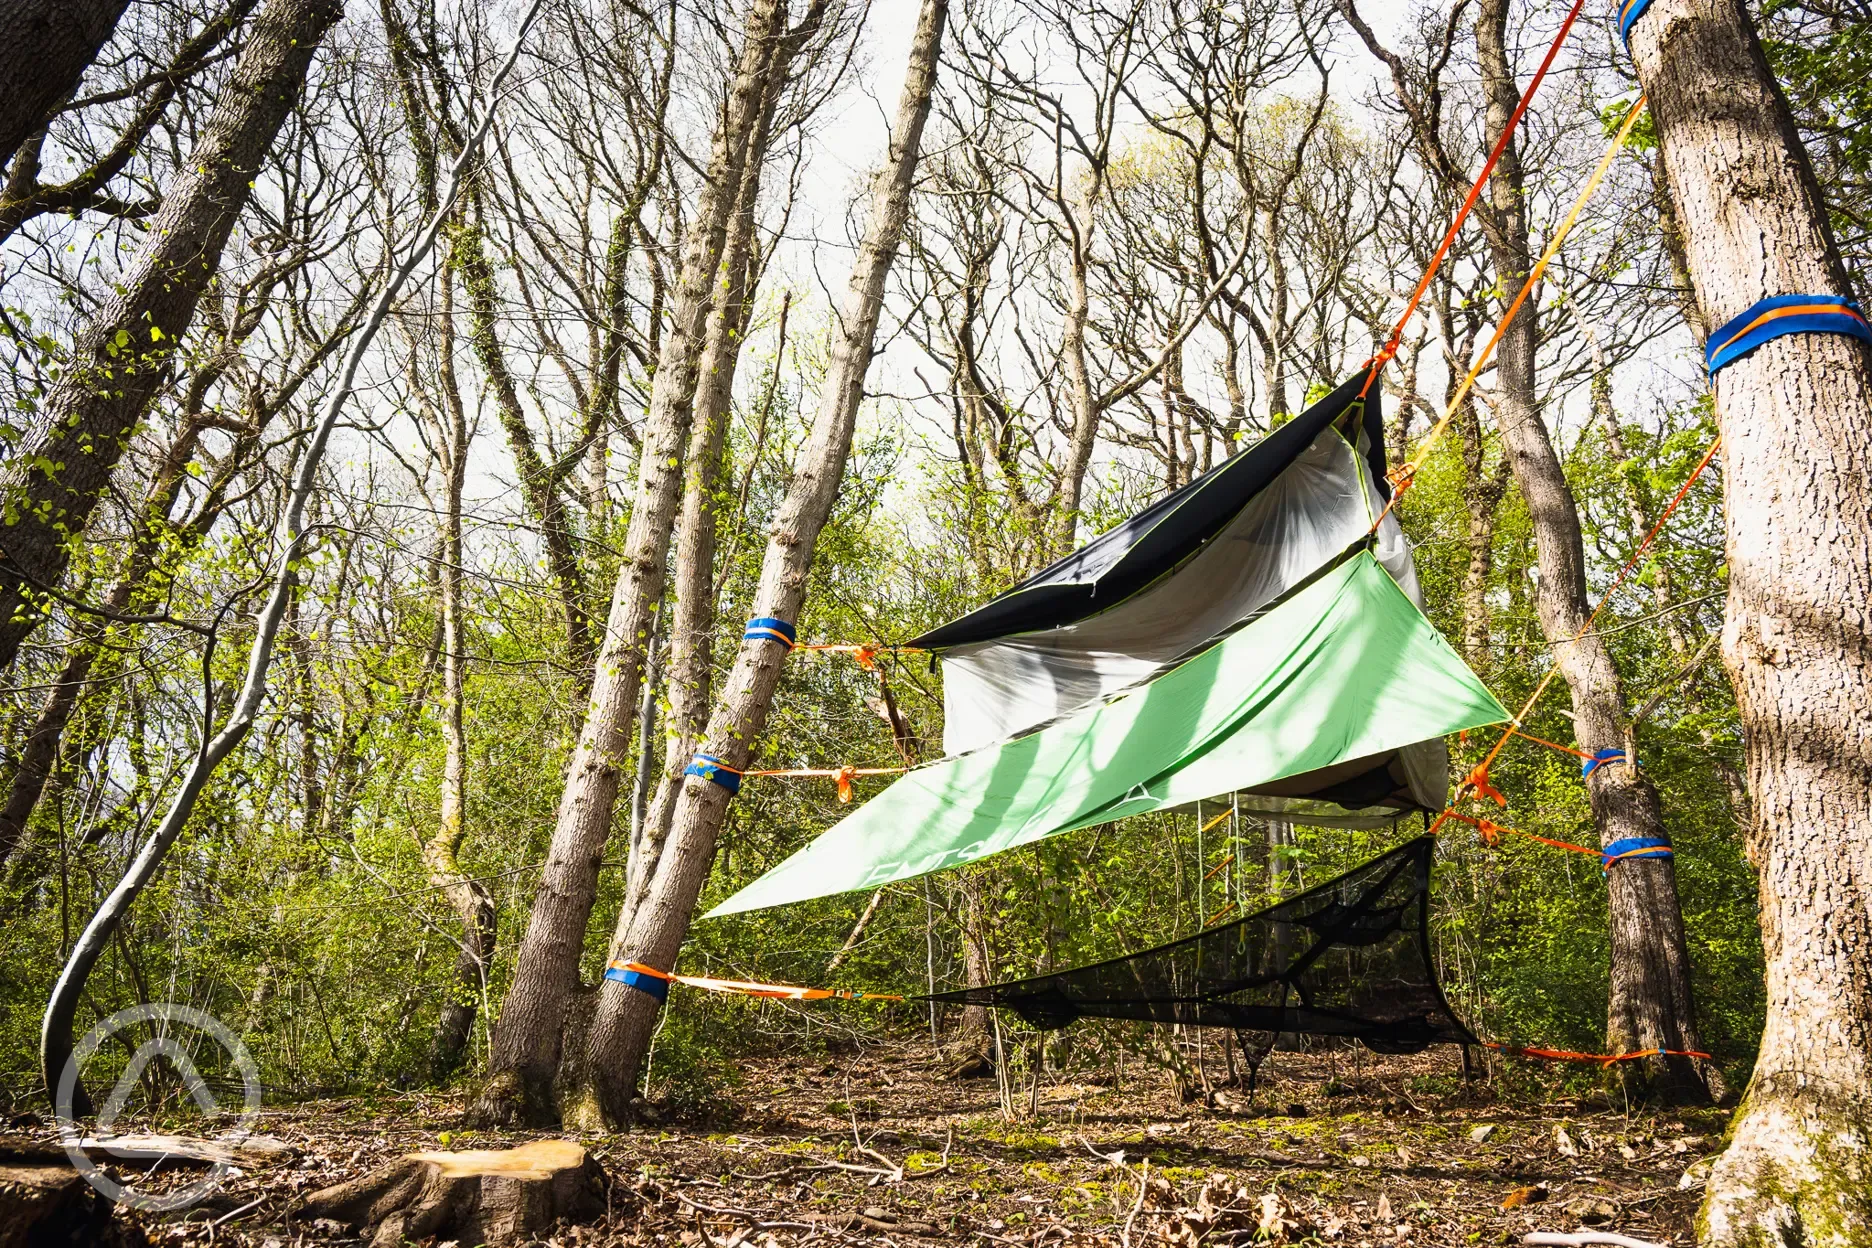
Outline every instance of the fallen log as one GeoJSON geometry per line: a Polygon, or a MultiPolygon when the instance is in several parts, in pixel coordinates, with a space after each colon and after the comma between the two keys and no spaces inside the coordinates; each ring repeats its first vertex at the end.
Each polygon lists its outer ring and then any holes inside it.
{"type": "Polygon", "coordinates": [[[300,1216],[329,1219],[363,1231],[374,1248],[395,1248],[406,1241],[445,1235],[471,1243],[502,1246],[545,1234],[558,1220],[581,1221],[604,1211],[604,1170],[571,1140],[540,1140],[511,1149],[410,1154],[355,1179],[309,1194],[295,1208],[300,1216]]]}
{"type": "Polygon", "coordinates": [[[273,1137],[258,1135],[226,1140],[168,1135],[141,1134],[101,1137],[86,1137],[78,1141],[77,1147],[88,1155],[101,1154],[112,1159],[150,1163],[184,1163],[242,1165],[257,1165],[289,1160],[298,1152],[293,1146],[273,1137]]]}

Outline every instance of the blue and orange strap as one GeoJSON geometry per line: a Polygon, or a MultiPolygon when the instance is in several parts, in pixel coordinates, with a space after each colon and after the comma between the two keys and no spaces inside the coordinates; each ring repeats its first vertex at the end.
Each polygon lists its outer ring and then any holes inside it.
{"type": "Polygon", "coordinates": [[[1717,330],[1706,343],[1706,363],[1711,379],[1724,367],[1773,339],[1796,333],[1825,333],[1845,335],[1872,344],[1872,328],[1855,302],[1838,295],[1789,294],[1764,298],[1717,330]]]}
{"type": "Polygon", "coordinates": [[[744,640],[762,640],[778,642],[790,651],[797,645],[797,634],[794,625],[777,617],[755,617],[748,621],[744,630],[744,640]]]}
{"type": "Polygon", "coordinates": [[[1630,32],[1637,21],[1649,7],[1651,0],[1621,0],[1617,21],[1618,32],[1629,53],[1630,43],[1630,32]]]}

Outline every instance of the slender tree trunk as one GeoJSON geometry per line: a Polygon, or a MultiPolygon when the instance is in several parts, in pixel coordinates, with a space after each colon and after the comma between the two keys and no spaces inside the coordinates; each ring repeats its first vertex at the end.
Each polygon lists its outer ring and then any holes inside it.
{"type": "MultiPolygon", "coordinates": [[[[961,928],[964,980],[967,987],[986,987],[994,981],[988,938],[988,908],[983,895],[987,881],[976,871],[959,883],[961,903],[961,928]]],[[[959,1020],[959,1038],[962,1046],[991,1061],[994,1055],[992,1014],[989,1006],[969,1003],[963,1007],[959,1020]]]]}
{"type": "MultiPolygon", "coordinates": [[[[1476,411],[1474,391],[1464,396],[1451,422],[1459,443],[1465,473],[1461,491],[1466,513],[1465,543],[1468,556],[1461,584],[1462,648],[1466,662],[1481,672],[1492,666],[1491,613],[1487,596],[1495,565],[1494,545],[1501,503],[1505,495],[1510,468],[1505,456],[1492,467],[1488,465],[1488,446],[1476,411]]],[[[1459,349],[1456,343],[1445,338],[1450,360],[1469,360],[1474,347],[1475,325],[1471,322],[1459,349]]],[[[1460,380],[1453,368],[1446,384],[1446,403],[1453,397],[1460,380]]],[[[1445,324],[1450,323],[1446,306],[1445,324]]]]}
{"type": "MultiPolygon", "coordinates": [[[[1761,1049],[1727,1149],[1710,1175],[1698,1231],[1705,1246],[1778,1245],[1838,1248],[1872,1241],[1872,809],[1872,416],[1872,350],[1842,335],[1802,334],[1775,339],[1720,371],[1714,385],[1724,440],[1729,585],[1722,653],[1736,689],[1752,803],[1751,854],[1759,873],[1769,1009],[1761,1049]]],[[[1746,12],[1736,0],[1655,0],[1632,30],[1632,56],[1649,95],[1698,304],[1708,325],[1722,326],[1768,295],[1851,293],[1813,173],[1746,12]]]]}
{"type": "MultiPolygon", "coordinates": [[[[868,226],[855,264],[813,427],[773,526],[754,603],[755,615],[798,620],[815,543],[829,516],[841,486],[890,269],[907,216],[909,197],[935,78],[948,0],[923,0],[894,126],[888,165],[875,190],[868,226]]],[[[673,967],[715,850],[717,836],[727,813],[728,791],[713,782],[690,776],[685,784],[669,840],[647,895],[624,938],[613,943],[612,953],[660,967],[673,967]]],[[[624,1120],[654,1025],[657,1000],[615,981],[604,980],[590,1037],[589,1064],[593,1085],[581,1098],[578,1119],[624,1120]]],[[[704,751],[739,769],[746,767],[762,731],[786,659],[784,650],[772,643],[744,640],[705,738],[704,751]]]]}
{"type": "Polygon", "coordinates": [[[826,968],[828,974],[837,970],[859,946],[885,895],[885,888],[879,888],[873,891],[865,907],[840,948],[828,962],[826,968]]]}
{"type": "Polygon", "coordinates": [[[627,917],[642,897],[668,833],[685,766],[705,725],[712,693],[713,639],[720,602],[716,570],[720,476],[732,402],[732,392],[750,304],[756,211],[774,113],[790,67],[789,57],[776,56],[769,68],[762,112],[752,135],[725,242],[721,287],[710,316],[699,372],[676,543],[674,605],[668,636],[666,760],[640,838],[632,845],[627,867],[626,899],[621,914],[627,917]]]}
{"type": "Polygon", "coordinates": [[[129,0],[16,0],[0,9],[0,173],[29,136],[45,123],[49,115],[75,92],[84,74],[114,30],[129,0]]]}
{"type": "Polygon", "coordinates": [[[478,223],[464,224],[455,235],[451,259],[469,297],[470,341],[488,381],[529,512],[538,524],[567,632],[569,663],[582,696],[589,692],[594,655],[582,570],[577,555],[571,517],[562,497],[560,475],[539,454],[498,334],[499,307],[493,274],[483,246],[483,231],[478,223]]]}
{"type": "Polygon", "coordinates": [[[1049,558],[1061,557],[1073,548],[1077,532],[1085,482],[1096,446],[1102,413],[1091,377],[1086,337],[1090,311],[1089,277],[1090,253],[1097,215],[1091,210],[1097,193],[1097,182],[1086,191],[1086,209],[1084,221],[1074,220],[1070,270],[1070,294],[1064,318],[1060,353],[1066,368],[1072,423],[1058,490],[1049,558]]]}
{"type": "MultiPolygon", "coordinates": [[[[1596,367],[1591,386],[1593,412],[1604,430],[1608,455],[1616,462],[1624,487],[1628,519],[1637,533],[1648,532],[1657,514],[1656,502],[1646,484],[1644,472],[1630,452],[1611,394],[1611,378],[1596,335],[1588,331],[1596,367]]],[[[1707,758],[1724,785],[1730,811],[1738,829],[1750,825],[1749,804],[1746,783],[1740,771],[1724,758],[1724,749],[1702,717],[1705,707],[1693,676],[1686,681],[1686,701],[1698,718],[1697,731],[1707,758]]],[[[1688,662],[1701,642],[1677,610],[1674,578],[1668,557],[1660,557],[1651,569],[1653,598],[1673,654],[1679,662],[1688,662]]],[[[1668,556],[1661,543],[1655,548],[1661,556],[1668,556]]]]}
{"type": "Polygon", "coordinates": [[[172,353],[188,328],[278,130],[294,106],[317,48],[343,11],[337,0],[270,0],[257,17],[244,48],[195,149],[173,178],[139,255],[115,295],[105,301],[74,347],[71,362],[0,475],[0,670],[11,664],[19,646],[43,616],[39,587],[56,587],[64,578],[73,542],[83,531],[146,407],[169,377],[172,353]]]}
{"type": "Polygon", "coordinates": [[[443,527],[437,581],[441,610],[441,716],[444,745],[444,765],[436,831],[423,845],[422,858],[431,882],[455,909],[463,927],[452,979],[440,1009],[431,1057],[430,1076],[437,1083],[448,1080],[462,1061],[484,991],[498,931],[497,910],[487,887],[463,873],[457,857],[466,837],[467,759],[464,722],[466,651],[464,619],[462,510],[469,440],[467,419],[455,373],[452,274],[442,274],[439,359],[444,427],[438,430],[445,474],[443,527]]]}
{"type": "Polygon", "coordinates": [[[578,983],[578,966],[624,767],[628,762],[651,613],[663,594],[666,561],[682,479],[682,464],[705,318],[719,269],[727,221],[740,177],[748,136],[760,107],[766,65],[784,31],[784,0],[757,0],[749,13],[745,37],[685,247],[668,334],[661,346],[643,438],[633,507],[584,725],[570,765],[545,866],[493,1038],[489,1077],[470,1114],[483,1125],[552,1121],[557,1115],[552,1096],[565,998],[578,983]]]}
{"type": "MultiPolygon", "coordinates": [[[[88,633],[73,637],[68,643],[66,659],[20,751],[8,785],[5,806],[0,808],[0,864],[4,864],[23,840],[27,825],[52,775],[68,723],[91,676],[100,648],[100,638],[88,633]]],[[[119,579],[102,601],[107,610],[122,612],[129,606],[134,586],[129,579],[119,579]]]]}
{"type": "MultiPolygon", "coordinates": [[[[1540,412],[1537,381],[1538,300],[1530,298],[1502,337],[1497,358],[1496,413],[1506,454],[1530,514],[1538,559],[1537,615],[1572,696],[1575,733],[1582,750],[1623,748],[1625,712],[1620,678],[1603,636],[1583,631],[1591,610],[1578,508],[1540,412]]],[[[1608,875],[1611,981],[1607,1034],[1610,1051],[1700,1050],[1687,951],[1672,859],[1647,857],[1622,860],[1608,875]]],[[[1532,268],[1524,180],[1517,143],[1509,141],[1490,181],[1486,234],[1503,307],[1532,268]]],[[[1657,791],[1637,767],[1622,765],[1596,767],[1586,782],[1601,845],[1633,837],[1663,838],[1664,829],[1657,791]]],[[[1521,94],[1508,59],[1506,34],[1509,0],[1481,0],[1476,32],[1491,144],[1505,129],[1521,94]]],[[[1669,1098],[1707,1099],[1709,1092],[1700,1063],[1682,1057],[1654,1057],[1617,1065],[1620,1078],[1669,1098]]]]}

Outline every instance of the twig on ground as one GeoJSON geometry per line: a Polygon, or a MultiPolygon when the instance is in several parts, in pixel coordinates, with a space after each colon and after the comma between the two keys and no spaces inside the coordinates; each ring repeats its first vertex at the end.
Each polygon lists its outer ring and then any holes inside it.
{"type": "Polygon", "coordinates": [[[1131,1232],[1136,1219],[1142,1208],[1149,1182],[1149,1159],[1147,1158],[1140,1163],[1139,1185],[1137,1197],[1124,1225],[1121,1242],[1124,1248],[1131,1248],[1131,1232]]]}
{"type": "Polygon", "coordinates": [[[1523,1237],[1524,1244],[1554,1248],[1587,1248],[1592,1245],[1608,1245],[1614,1248],[1665,1248],[1661,1244],[1612,1232],[1587,1230],[1575,1233],[1547,1232],[1531,1232],[1523,1237]]]}
{"type": "Polygon", "coordinates": [[[217,1228],[254,1209],[264,1203],[268,1197],[263,1195],[221,1216],[210,1222],[210,1228],[217,1228]]]}

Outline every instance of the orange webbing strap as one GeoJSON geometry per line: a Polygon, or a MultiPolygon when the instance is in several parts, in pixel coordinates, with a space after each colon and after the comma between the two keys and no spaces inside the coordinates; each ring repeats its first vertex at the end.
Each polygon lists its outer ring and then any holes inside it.
{"type": "Polygon", "coordinates": [[[1408,487],[1424,461],[1463,404],[1480,373],[1486,368],[1499,342],[1577,222],[1580,213],[1597,190],[1647,104],[1642,94],[1632,106],[1565,216],[1489,338],[1445,406],[1442,415],[1418,445],[1415,455],[1389,473],[1394,488],[1392,499],[1372,527],[1373,533],[1408,487]]]}
{"type": "Polygon", "coordinates": [[[1483,842],[1490,846],[1498,845],[1504,834],[1516,835],[1551,846],[1600,859],[1604,857],[1602,851],[1572,843],[1545,837],[1447,809],[1443,815],[1476,828],[1483,842]]]}
{"type": "Polygon", "coordinates": [[[1570,754],[1583,759],[1596,760],[1596,755],[1580,749],[1555,742],[1515,729],[1514,735],[1556,751],[1570,754]]]}
{"type": "Polygon", "coordinates": [[[902,774],[913,768],[907,766],[891,767],[860,767],[849,765],[833,768],[781,769],[736,769],[712,755],[697,754],[685,772],[714,782],[732,793],[737,792],[742,777],[832,778],[837,781],[839,802],[850,803],[853,799],[852,781],[855,777],[902,774]],[[723,774],[733,779],[722,779],[723,774]]]}
{"type": "MultiPolygon", "coordinates": [[[[1209,869],[1202,878],[1206,882],[1227,868],[1233,860],[1233,850],[1227,850],[1213,868],[1209,869]]],[[[1197,835],[1201,836],[1214,828],[1229,818],[1233,812],[1231,808],[1223,812],[1199,827],[1197,835]]]]}
{"type": "Polygon", "coordinates": [[[856,777],[901,774],[911,769],[907,767],[890,767],[864,768],[849,765],[831,769],[781,769],[749,770],[739,773],[744,776],[752,776],[808,778],[831,778],[837,781],[838,799],[841,803],[848,804],[853,800],[852,780],[856,777]]]}
{"type": "Polygon", "coordinates": [[[801,1000],[903,1001],[902,995],[865,992],[845,989],[813,988],[673,974],[658,970],[641,963],[615,960],[608,965],[607,977],[623,980],[626,975],[646,976],[660,981],[677,983],[702,990],[772,999],[801,1000]]]}
{"type": "Polygon", "coordinates": [[[790,651],[812,651],[834,653],[849,653],[861,667],[867,670],[875,670],[877,655],[885,653],[906,654],[926,652],[921,648],[908,646],[892,646],[880,644],[828,644],[799,643],[791,646],[790,651]]]}
{"type": "Polygon", "coordinates": [[[1409,299],[1406,308],[1385,344],[1371,362],[1368,375],[1358,397],[1365,398],[1384,364],[1396,354],[1404,331],[1482,191],[1531,101],[1544,79],[1576,20],[1582,11],[1584,0],[1575,0],[1537,71],[1524,91],[1433,257],[1409,299]]]}
{"type": "MultiPolygon", "coordinates": [[[[1616,590],[1624,583],[1639,560],[1648,550],[1667,521],[1714,458],[1721,446],[1720,432],[1713,440],[1700,461],[1618,572],[1580,630],[1555,646],[1575,643],[1589,632],[1616,590]]],[[[1466,789],[1477,788],[1501,799],[1487,785],[1489,768],[1509,740],[1520,734],[1520,727],[1533,707],[1560,672],[1557,661],[1538,683],[1492,748],[1459,789],[1454,802],[1463,800],[1466,789]]],[[[1432,824],[1430,831],[1434,833],[1444,820],[1455,813],[1447,808],[1432,824]]]]}
{"type": "Polygon", "coordinates": [[[1655,1056],[1674,1056],[1713,1061],[1710,1054],[1699,1051],[1684,1051],[1653,1048],[1618,1054],[1596,1054],[1515,1046],[1492,1042],[1483,1042],[1483,1047],[1508,1055],[1554,1061],[1592,1063],[1607,1067],[1620,1062],[1639,1060],[1655,1056]]]}

